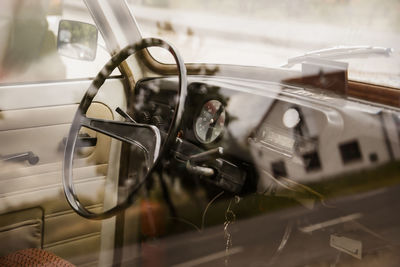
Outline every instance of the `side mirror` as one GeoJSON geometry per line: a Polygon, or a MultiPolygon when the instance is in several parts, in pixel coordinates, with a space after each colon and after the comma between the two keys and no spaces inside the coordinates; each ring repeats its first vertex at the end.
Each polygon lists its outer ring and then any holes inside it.
{"type": "Polygon", "coordinates": [[[68,57],[81,60],[85,60],[90,61],[94,60],[96,56],[97,46],[98,32],[96,26],[86,23],[76,21],[68,20],[61,20],[59,24],[57,42],[57,47],[59,54],[68,57]]]}

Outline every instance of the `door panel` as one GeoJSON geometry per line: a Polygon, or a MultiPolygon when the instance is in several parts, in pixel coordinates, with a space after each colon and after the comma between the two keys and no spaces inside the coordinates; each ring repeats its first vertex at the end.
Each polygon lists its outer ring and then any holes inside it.
{"type": "Polygon", "coordinates": [[[0,226],[0,247],[1,255],[5,255],[12,252],[16,249],[23,249],[27,247],[40,247],[42,243],[43,217],[43,210],[39,208],[32,208],[34,209],[25,210],[18,212],[13,212],[5,215],[1,215],[0,226]],[[14,240],[15,236],[24,236],[23,239],[14,240]],[[13,242],[11,247],[10,244],[10,240],[13,242]]]}
{"type": "MultiPolygon", "coordinates": [[[[66,202],[62,188],[62,164],[65,140],[78,103],[91,81],[75,81],[60,83],[6,86],[0,88],[0,155],[3,159],[8,155],[26,152],[31,152],[40,159],[35,165],[25,161],[0,161],[0,220],[2,224],[3,235],[0,235],[0,242],[9,244],[9,249],[2,254],[8,253],[32,244],[48,250],[76,264],[88,264],[97,262],[101,246],[113,247],[113,236],[108,236],[107,242],[101,242],[102,231],[112,232],[113,222],[105,224],[100,221],[89,221],[75,214],[66,202]],[[37,234],[37,226],[21,229],[10,214],[17,214],[27,215],[26,221],[35,219],[39,225],[43,225],[43,230],[37,234]],[[32,209],[42,210],[42,218],[29,218],[32,209]],[[38,236],[38,241],[29,243],[30,236],[38,236]],[[84,252],[88,257],[82,257],[84,252]]],[[[87,129],[82,129],[82,133],[88,134],[91,138],[97,138],[95,146],[77,148],[74,164],[74,177],[76,189],[81,200],[91,211],[100,212],[104,206],[111,206],[116,198],[116,189],[119,160],[119,143],[106,136],[87,129]],[[105,200],[105,187],[109,192],[105,200]]],[[[123,83],[117,79],[107,81],[87,113],[88,117],[107,119],[119,118],[115,111],[115,107],[125,108],[123,83]]]]}

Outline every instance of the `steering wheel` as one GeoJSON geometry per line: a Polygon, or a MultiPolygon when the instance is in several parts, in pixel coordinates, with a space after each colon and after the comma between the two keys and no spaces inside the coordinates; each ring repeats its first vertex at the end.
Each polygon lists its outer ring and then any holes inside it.
{"type": "Polygon", "coordinates": [[[113,56],[97,75],[89,87],[79,105],[72,122],[67,139],[64,155],[63,170],[63,187],[66,198],[69,204],[74,211],[83,217],[91,219],[106,219],[129,207],[133,203],[135,194],[149,177],[159,163],[162,156],[174,143],[182,117],[187,94],[187,83],[186,68],[182,59],[176,49],[171,45],[161,39],[153,38],[146,38],[137,44],[129,45],[113,56]],[[98,91],[112,71],[131,55],[139,51],[149,47],[160,47],[169,51],[175,60],[179,74],[179,80],[178,99],[169,129],[163,145],[161,147],[161,138],[158,128],[152,125],[135,123],[136,122],[126,122],[88,118],[86,113],[98,91]],[[152,163],[143,179],[135,186],[124,201],[109,209],[100,213],[94,213],[85,208],[79,200],[73,184],[73,157],[78,137],[79,131],[82,126],[102,133],[114,138],[140,147],[145,148],[144,143],[154,148],[154,155],[149,159],[152,163]]]}

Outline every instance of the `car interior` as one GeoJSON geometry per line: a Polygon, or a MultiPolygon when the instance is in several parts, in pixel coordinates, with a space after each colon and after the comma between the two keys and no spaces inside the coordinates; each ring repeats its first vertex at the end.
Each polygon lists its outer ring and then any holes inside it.
{"type": "MultiPolygon", "coordinates": [[[[0,266],[166,266],[184,267],[199,266],[397,266],[400,262],[400,174],[400,116],[399,65],[395,58],[396,73],[386,82],[352,79],[351,64],[339,59],[369,55],[387,58],[397,55],[397,50],[378,46],[341,46],[316,51],[288,59],[287,66],[273,67],[188,61],[179,51],[192,48],[177,46],[167,37],[180,30],[154,16],[144,16],[147,6],[156,6],[154,13],[171,11],[162,6],[169,1],[82,0],[5,1],[0,4],[0,37],[0,94],[0,266]],[[141,31],[141,24],[153,23],[161,33],[157,36],[148,36],[141,31]]],[[[197,35],[185,29],[188,37],[197,35]]]]}

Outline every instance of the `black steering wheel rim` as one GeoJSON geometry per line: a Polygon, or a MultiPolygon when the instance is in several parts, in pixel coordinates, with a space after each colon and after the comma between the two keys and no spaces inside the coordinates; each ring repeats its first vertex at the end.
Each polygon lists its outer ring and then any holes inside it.
{"type": "Polygon", "coordinates": [[[140,43],[129,45],[116,54],[109,60],[98,74],[90,85],[78,107],[71,125],[65,148],[63,166],[63,185],[64,193],[68,203],[75,212],[86,218],[99,220],[109,218],[128,207],[133,203],[135,195],[142,185],[150,176],[152,172],[158,165],[162,156],[170,146],[174,144],[181,120],[184,112],[184,108],[187,95],[187,83],[186,68],[182,59],[178,52],[172,45],[161,39],[155,38],[144,38],[140,43]],[[145,176],[129,194],[125,200],[114,207],[100,213],[94,213],[85,208],[77,196],[73,182],[73,157],[78,136],[79,131],[82,126],[82,119],[86,118],[85,115],[94,98],[105,81],[116,67],[117,67],[126,59],[131,55],[139,51],[149,47],[160,47],[169,51],[173,57],[177,65],[179,80],[178,98],[170,127],[159,154],[145,176]]]}

